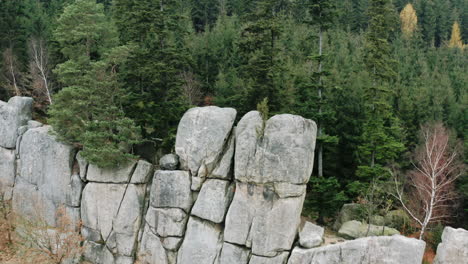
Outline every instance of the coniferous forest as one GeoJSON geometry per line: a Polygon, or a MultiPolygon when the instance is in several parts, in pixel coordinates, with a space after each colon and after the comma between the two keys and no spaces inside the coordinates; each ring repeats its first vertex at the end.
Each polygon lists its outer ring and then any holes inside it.
{"type": "MultiPolygon", "coordinates": [[[[318,129],[314,171],[309,185],[304,213],[323,222],[334,216],[343,203],[364,200],[377,185],[384,189],[392,171],[403,175],[413,168],[414,153],[421,141],[420,132],[423,125],[441,122],[447,129],[461,156],[468,151],[468,50],[465,43],[468,39],[468,1],[461,0],[168,0],[0,0],[0,100],[6,101],[16,95],[34,97],[34,118],[52,125],[60,139],[83,149],[83,155],[88,161],[104,166],[114,166],[137,154],[131,146],[135,144],[152,144],[165,153],[171,152],[178,122],[187,109],[194,106],[214,105],[237,108],[239,118],[250,110],[267,109],[270,115],[281,113],[297,114],[316,121],[318,129]]],[[[456,208],[445,221],[457,226],[468,227],[468,178],[465,173],[455,182],[456,208]]]]}

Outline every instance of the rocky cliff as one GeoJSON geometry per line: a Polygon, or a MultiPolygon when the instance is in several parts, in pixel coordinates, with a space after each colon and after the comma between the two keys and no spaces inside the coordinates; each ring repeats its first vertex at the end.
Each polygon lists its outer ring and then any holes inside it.
{"type": "Polygon", "coordinates": [[[313,121],[289,114],[276,115],[265,122],[257,111],[248,112],[235,126],[236,113],[235,109],[210,106],[190,109],[181,119],[176,136],[175,154],[164,156],[157,167],[145,160],[134,160],[115,169],[102,169],[86,162],[74,148],[55,140],[50,127],[31,120],[31,98],[14,97],[8,103],[0,102],[0,194],[7,200],[12,200],[13,209],[20,214],[31,217],[43,216],[51,227],[57,224],[56,212],[63,206],[74,221],[82,223],[81,233],[85,239],[85,259],[93,263],[134,263],[137,257],[141,263],[156,264],[226,264],[373,263],[421,263],[425,243],[400,236],[364,238],[327,247],[309,248],[320,244],[321,237],[302,235],[299,242],[298,231],[315,230],[301,223],[300,216],[306,192],[306,185],[312,172],[317,127],[313,121]]]}

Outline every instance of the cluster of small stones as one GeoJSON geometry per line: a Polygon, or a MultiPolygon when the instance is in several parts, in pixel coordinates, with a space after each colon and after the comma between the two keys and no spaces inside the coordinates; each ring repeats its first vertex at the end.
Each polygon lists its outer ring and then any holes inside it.
{"type": "Polygon", "coordinates": [[[364,238],[329,246],[321,247],[324,229],[302,220],[300,216],[306,192],[306,185],[312,172],[317,127],[313,121],[289,114],[276,115],[265,122],[258,111],[249,112],[234,126],[237,112],[232,108],[206,107],[193,108],[186,112],[180,121],[176,138],[175,153],[163,156],[158,167],[144,160],[132,160],[116,169],[102,169],[86,162],[74,148],[55,140],[50,127],[31,120],[31,98],[14,97],[8,103],[0,102],[0,194],[7,200],[12,200],[14,210],[26,216],[43,216],[51,226],[56,225],[58,209],[64,207],[73,220],[82,224],[81,233],[85,239],[84,258],[91,263],[114,264],[140,263],[153,264],[246,264],[373,263],[374,258],[384,263],[420,263],[425,246],[423,242],[401,236],[364,238]]]}

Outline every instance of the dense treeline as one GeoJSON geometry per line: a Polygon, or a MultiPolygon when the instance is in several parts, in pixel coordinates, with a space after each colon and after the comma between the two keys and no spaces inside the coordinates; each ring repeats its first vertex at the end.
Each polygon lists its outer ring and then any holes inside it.
{"type": "MultiPolygon", "coordinates": [[[[191,106],[212,104],[237,108],[240,116],[256,107],[264,98],[268,98],[270,113],[295,113],[317,121],[319,128],[316,168],[310,186],[308,206],[325,217],[330,215],[344,202],[362,196],[371,181],[386,173],[387,166],[391,165],[403,170],[411,168],[410,154],[418,142],[418,131],[423,123],[441,120],[468,147],[467,53],[463,41],[468,39],[468,2],[463,0],[296,0],[228,0],[139,0],[75,0],[0,0],[0,43],[1,61],[0,100],[6,100],[13,95],[30,95],[36,97],[35,116],[54,125],[62,138],[83,148],[88,159],[109,167],[129,156],[118,154],[129,150],[129,143],[157,142],[158,146],[170,152],[178,121],[185,110],[191,106]]],[[[468,180],[463,176],[456,186],[465,200],[464,210],[468,211],[468,180]]]]}

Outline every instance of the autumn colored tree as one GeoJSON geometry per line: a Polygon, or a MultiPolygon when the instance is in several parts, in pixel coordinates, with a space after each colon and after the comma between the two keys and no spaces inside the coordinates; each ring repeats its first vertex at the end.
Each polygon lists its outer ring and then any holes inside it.
{"type": "Polygon", "coordinates": [[[411,3],[408,3],[401,12],[400,15],[401,25],[401,29],[404,37],[408,39],[412,37],[415,30],[416,30],[417,26],[418,19],[416,13],[416,12],[411,3]]]}
{"type": "Polygon", "coordinates": [[[460,27],[458,22],[455,22],[452,27],[451,37],[449,43],[449,47],[456,47],[462,49],[463,47],[463,42],[461,38],[460,27]]]}
{"type": "Polygon", "coordinates": [[[394,172],[395,191],[396,191],[395,197],[399,200],[403,207],[414,220],[421,228],[419,239],[422,239],[429,224],[435,222],[447,220],[453,217],[454,209],[454,201],[456,197],[455,188],[455,182],[465,171],[463,160],[456,144],[451,144],[450,138],[450,134],[441,122],[431,125],[427,125],[423,127],[421,132],[422,142],[420,146],[416,148],[413,162],[414,168],[406,175],[409,181],[409,186],[406,193],[404,192],[403,185],[394,172]]]}

